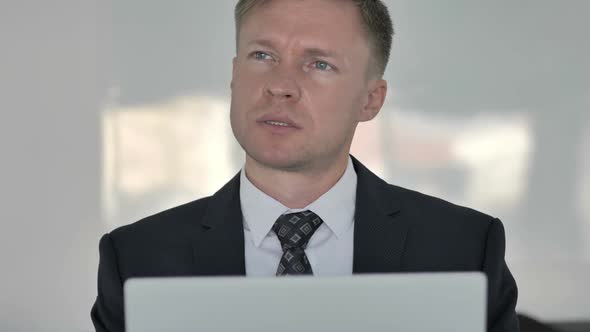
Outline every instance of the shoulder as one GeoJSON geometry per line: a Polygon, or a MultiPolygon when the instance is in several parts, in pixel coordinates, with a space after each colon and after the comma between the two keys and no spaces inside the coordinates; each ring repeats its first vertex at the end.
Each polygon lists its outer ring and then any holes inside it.
{"type": "Polygon", "coordinates": [[[193,257],[190,244],[200,233],[202,217],[209,203],[210,196],[172,208],[142,219],[131,224],[120,227],[103,236],[100,242],[101,264],[116,264],[121,281],[130,277],[137,276],[151,276],[186,275],[190,274],[193,263],[193,257]]]}
{"type": "Polygon", "coordinates": [[[407,218],[413,227],[427,227],[436,229],[442,227],[449,228],[466,227],[466,229],[473,229],[486,230],[496,219],[486,214],[470,208],[452,203],[443,199],[435,197],[388,183],[383,179],[373,173],[352,156],[353,163],[358,176],[357,195],[362,195],[361,199],[356,202],[361,202],[363,207],[376,206],[384,211],[396,213],[407,218]]]}
{"type": "Polygon", "coordinates": [[[419,229],[430,229],[435,232],[470,234],[480,238],[485,238],[491,225],[495,223],[501,223],[498,219],[487,214],[471,208],[459,205],[437,197],[432,196],[413,190],[408,189],[387,183],[386,190],[392,194],[387,196],[392,200],[399,200],[394,203],[400,206],[400,214],[407,217],[411,220],[412,227],[419,229]]]}
{"type": "Polygon", "coordinates": [[[403,200],[402,203],[404,207],[416,213],[427,214],[436,214],[441,216],[452,217],[460,219],[468,219],[475,222],[490,222],[494,217],[474,209],[451,202],[444,199],[394,185],[388,184],[389,190],[397,192],[403,200]]]}
{"type": "MultiPolygon", "coordinates": [[[[239,209],[239,173],[214,194],[161,212],[142,219],[134,223],[120,227],[112,231],[109,235],[115,246],[135,248],[157,247],[158,248],[179,248],[183,242],[192,241],[202,233],[202,221],[213,211],[239,209]]],[[[217,215],[213,217],[209,215],[209,219],[220,219],[217,215]]]]}
{"type": "Polygon", "coordinates": [[[147,240],[157,238],[174,238],[199,224],[200,221],[207,208],[211,196],[209,196],[174,207],[144,218],[133,223],[117,228],[110,232],[111,239],[116,242],[122,242],[132,240],[138,240],[142,239],[147,240]]]}
{"type": "MultiPolygon", "coordinates": [[[[473,209],[452,203],[442,199],[411,190],[391,185],[387,189],[396,192],[395,196],[399,201],[400,208],[397,218],[404,221],[409,225],[405,250],[405,263],[407,269],[419,271],[448,271],[481,270],[489,243],[489,239],[499,233],[494,230],[502,228],[501,223],[498,219],[473,209]]],[[[500,239],[496,242],[501,244],[500,239]]]]}

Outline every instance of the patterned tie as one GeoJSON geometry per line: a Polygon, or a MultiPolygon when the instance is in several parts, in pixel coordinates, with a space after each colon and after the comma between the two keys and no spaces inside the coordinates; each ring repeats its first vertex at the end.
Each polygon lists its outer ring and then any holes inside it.
{"type": "Polygon", "coordinates": [[[313,234],[322,223],[321,218],[311,211],[307,210],[301,212],[286,214],[279,217],[271,229],[277,234],[280,241],[283,252],[276,274],[278,276],[292,275],[313,274],[311,266],[305,254],[304,250],[307,246],[309,240],[313,234]]]}

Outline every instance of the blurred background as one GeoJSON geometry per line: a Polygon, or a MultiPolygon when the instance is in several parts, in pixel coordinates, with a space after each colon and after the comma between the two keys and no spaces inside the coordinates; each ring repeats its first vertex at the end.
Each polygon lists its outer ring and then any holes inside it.
{"type": "MultiPolygon", "coordinates": [[[[229,128],[229,86],[234,45],[233,1],[59,0],[52,1],[0,0],[0,331],[90,331],[89,311],[95,298],[99,238],[103,233],[161,210],[214,193],[241,168],[244,157],[229,128]]],[[[520,289],[518,311],[558,326],[579,326],[590,321],[590,51],[588,40],[590,3],[583,0],[504,0],[485,3],[462,0],[387,0],[397,31],[386,77],[390,85],[387,102],[377,119],[359,126],[352,154],[389,182],[466,205],[503,219],[507,234],[507,260],[520,289]]]]}

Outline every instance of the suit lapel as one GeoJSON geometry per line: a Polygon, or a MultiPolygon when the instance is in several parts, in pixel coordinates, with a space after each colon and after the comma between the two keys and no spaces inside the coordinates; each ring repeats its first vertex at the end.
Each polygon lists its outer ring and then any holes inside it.
{"type": "Polygon", "coordinates": [[[409,226],[407,218],[400,217],[401,203],[400,197],[396,197],[394,189],[389,185],[370,171],[356,159],[352,157],[357,177],[357,188],[354,230],[353,273],[380,273],[397,272],[401,271],[402,258],[409,226]]]}
{"type": "MultiPolygon", "coordinates": [[[[402,258],[409,226],[408,219],[401,216],[401,198],[395,194],[395,190],[385,182],[370,171],[356,159],[352,157],[354,167],[358,177],[354,226],[353,273],[378,273],[397,272],[401,270],[402,258]]],[[[208,205],[192,240],[196,275],[245,275],[245,262],[243,220],[239,195],[240,178],[239,173],[208,200],[208,205]]]]}
{"type": "Polygon", "coordinates": [[[205,213],[200,221],[198,232],[192,242],[195,261],[195,275],[245,275],[245,261],[244,244],[243,221],[239,196],[240,172],[235,177],[210,198],[205,213]]]}

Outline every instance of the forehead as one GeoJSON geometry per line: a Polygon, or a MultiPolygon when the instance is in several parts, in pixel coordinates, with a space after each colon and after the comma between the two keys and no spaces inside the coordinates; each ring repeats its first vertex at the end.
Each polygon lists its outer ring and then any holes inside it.
{"type": "Polygon", "coordinates": [[[263,39],[285,44],[300,43],[307,47],[343,49],[352,48],[359,45],[368,46],[359,10],[351,1],[337,0],[272,0],[263,3],[252,9],[242,21],[239,33],[238,48],[254,40],[263,39]]]}

